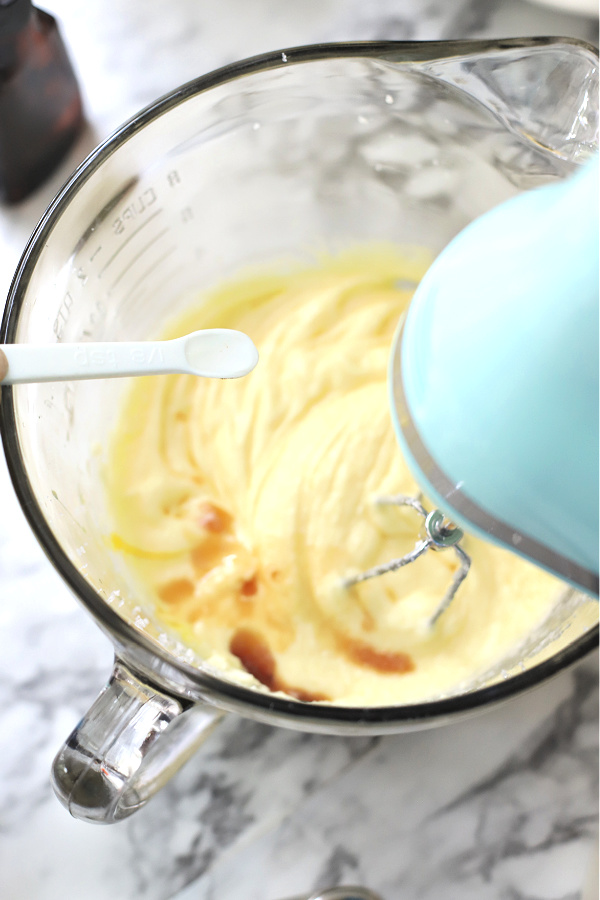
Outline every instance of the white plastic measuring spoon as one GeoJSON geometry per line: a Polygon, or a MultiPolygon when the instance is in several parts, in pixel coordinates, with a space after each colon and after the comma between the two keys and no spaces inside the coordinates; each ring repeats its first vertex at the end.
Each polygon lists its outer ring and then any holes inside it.
{"type": "Polygon", "coordinates": [[[258,361],[258,352],[252,340],[245,333],[228,329],[209,329],[194,332],[177,339],[164,341],[81,343],[40,345],[28,344],[0,344],[0,384],[14,384],[36,382],[63,381],[172,373],[182,373],[211,378],[235,378],[243,376],[253,370],[258,361]],[[5,366],[2,352],[8,365],[6,374],[2,377],[5,366]]]}

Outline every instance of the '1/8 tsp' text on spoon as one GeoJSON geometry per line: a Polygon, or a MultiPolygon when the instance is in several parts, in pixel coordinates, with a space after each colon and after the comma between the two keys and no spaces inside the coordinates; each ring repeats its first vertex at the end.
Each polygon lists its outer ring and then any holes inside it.
{"type": "Polygon", "coordinates": [[[6,344],[0,346],[0,384],[11,384],[120,377],[172,373],[180,373],[212,378],[235,378],[243,376],[253,370],[258,361],[258,352],[252,340],[245,333],[228,329],[208,329],[194,332],[177,339],[165,341],[83,343],[41,345],[27,344],[6,344]]]}

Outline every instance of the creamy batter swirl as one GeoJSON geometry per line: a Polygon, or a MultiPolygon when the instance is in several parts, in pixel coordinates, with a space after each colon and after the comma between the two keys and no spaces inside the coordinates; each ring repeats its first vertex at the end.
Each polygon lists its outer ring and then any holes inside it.
{"type": "Polygon", "coordinates": [[[393,334],[429,261],[424,251],[383,247],[356,249],[306,266],[241,277],[204,296],[165,336],[172,337],[201,328],[222,327],[244,330],[257,345],[261,361],[249,376],[232,382],[179,375],[136,380],[118,421],[107,472],[108,491],[116,523],[112,542],[135,570],[160,618],[209,663],[235,672],[244,670],[265,686],[307,700],[357,705],[397,704],[439,695],[491,665],[524,638],[552,607],[560,588],[555,579],[511,554],[468,536],[463,544],[473,560],[470,574],[433,630],[426,625],[450,583],[457,561],[454,552],[430,552],[409,567],[347,590],[340,587],[343,576],[402,555],[413,548],[423,522],[412,509],[378,505],[380,495],[420,493],[398,450],[388,410],[387,365],[393,334]]]}

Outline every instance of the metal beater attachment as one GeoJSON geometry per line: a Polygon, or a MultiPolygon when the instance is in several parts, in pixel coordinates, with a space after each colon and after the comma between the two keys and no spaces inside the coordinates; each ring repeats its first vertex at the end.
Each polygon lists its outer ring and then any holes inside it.
{"type": "Polygon", "coordinates": [[[429,550],[442,550],[452,547],[459,558],[460,566],[439,606],[429,622],[431,628],[449,606],[470,569],[471,559],[459,545],[463,535],[462,530],[448,521],[440,510],[426,511],[419,499],[401,495],[378,497],[377,503],[383,505],[409,506],[419,513],[425,520],[426,537],[417,541],[413,550],[402,557],[371,568],[360,574],[344,579],[344,588],[350,588],[366,580],[392,572],[413,562],[429,550]]]}

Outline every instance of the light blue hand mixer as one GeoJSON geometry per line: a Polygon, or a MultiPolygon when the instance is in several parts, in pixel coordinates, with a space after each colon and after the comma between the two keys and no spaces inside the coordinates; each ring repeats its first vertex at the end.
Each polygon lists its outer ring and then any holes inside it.
{"type": "Polygon", "coordinates": [[[598,435],[599,305],[598,162],[595,158],[568,180],[523,193],[474,221],[445,248],[426,274],[397,333],[390,363],[390,402],[395,429],[405,458],[424,494],[440,508],[428,514],[418,498],[388,498],[390,502],[410,504],[426,518],[426,537],[405,557],[347,580],[350,585],[409,563],[430,548],[454,547],[462,562],[457,575],[434,617],[434,622],[448,606],[468,571],[470,560],[460,546],[462,528],[513,550],[592,595],[598,595],[598,435]]]}

